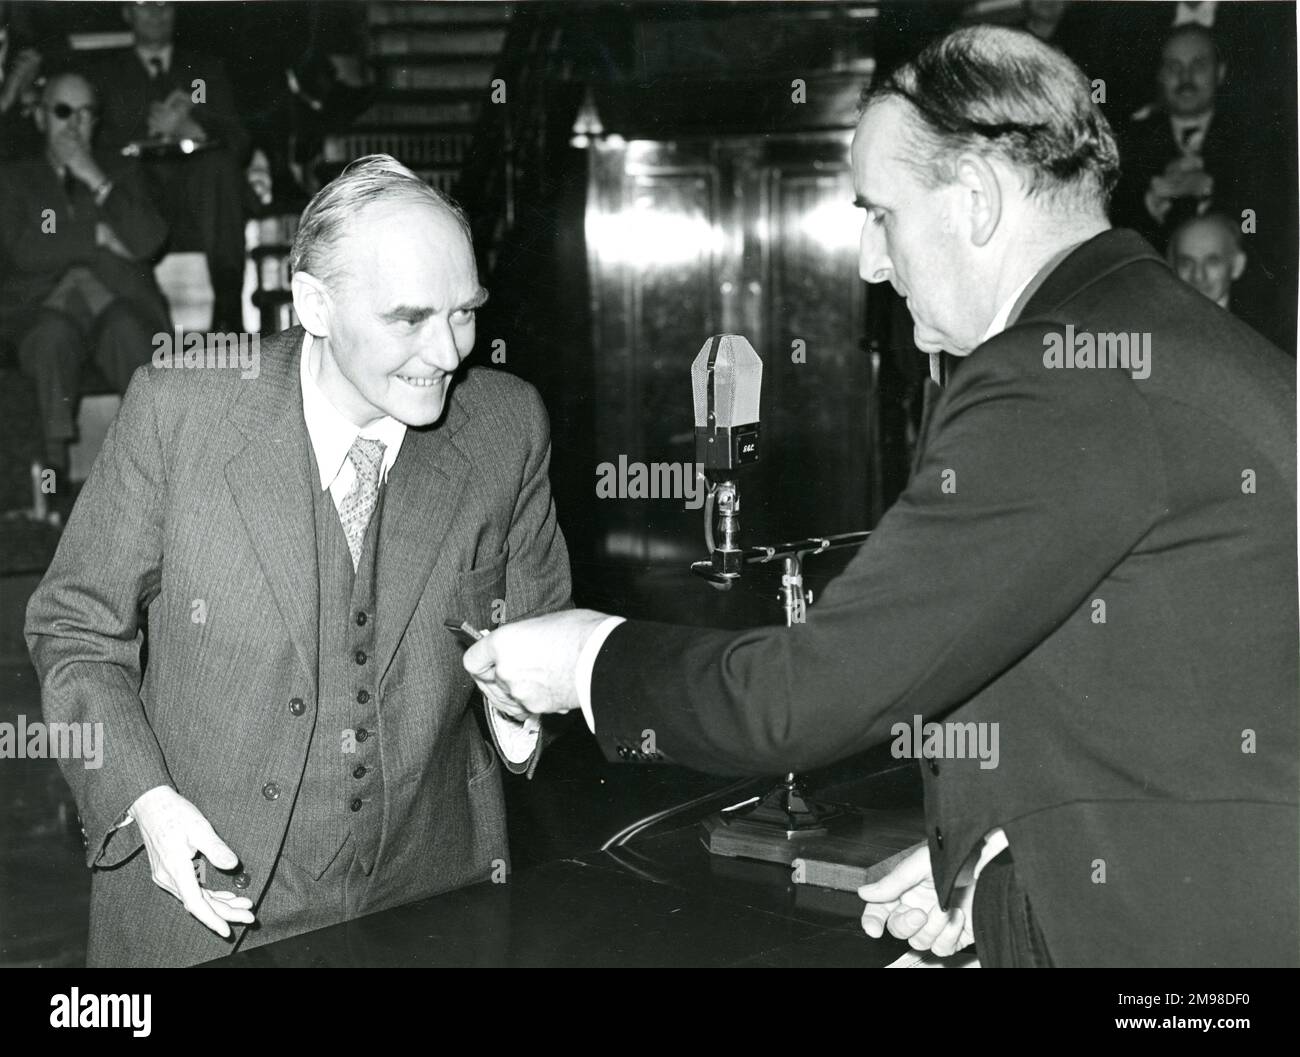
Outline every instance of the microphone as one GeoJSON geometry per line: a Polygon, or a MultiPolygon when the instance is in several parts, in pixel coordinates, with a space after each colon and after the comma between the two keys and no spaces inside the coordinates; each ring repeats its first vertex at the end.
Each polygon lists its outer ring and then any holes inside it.
{"type": "Polygon", "coordinates": [[[738,335],[717,335],[707,340],[691,367],[695,419],[696,461],[701,464],[709,489],[705,512],[705,534],[711,560],[692,564],[692,570],[719,588],[726,589],[740,576],[743,556],[738,544],[739,526],[739,495],[736,471],[758,459],[762,361],[746,339],[738,335]],[[716,505],[722,538],[720,547],[714,545],[713,516],[716,505]]]}
{"type": "Polygon", "coordinates": [[[694,407],[697,462],[702,462],[709,480],[720,480],[729,476],[741,466],[758,460],[758,449],[762,361],[746,339],[738,335],[717,335],[706,341],[691,368],[694,407]]]}

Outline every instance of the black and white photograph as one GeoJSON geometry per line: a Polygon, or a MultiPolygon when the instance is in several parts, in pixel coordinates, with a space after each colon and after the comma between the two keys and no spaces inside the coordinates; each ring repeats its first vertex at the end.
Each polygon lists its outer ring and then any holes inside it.
{"type": "MultiPolygon", "coordinates": [[[[1111,1035],[1246,1033],[1264,1024],[1254,976],[1208,971],[1300,967],[1300,589],[1297,564],[1297,8],[1279,0],[426,0],[109,3],[0,0],[0,967],[35,969],[34,1024],[139,1037],[184,1013],[173,968],[1093,968],[1129,971],[1077,1006],[1111,1035]]],[[[996,1023],[998,985],[966,973],[941,987],[978,994],[996,1023]]]]}

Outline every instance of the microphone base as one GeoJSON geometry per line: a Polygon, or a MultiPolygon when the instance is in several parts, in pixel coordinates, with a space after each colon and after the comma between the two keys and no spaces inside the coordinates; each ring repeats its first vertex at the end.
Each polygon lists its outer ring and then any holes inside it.
{"type": "Polygon", "coordinates": [[[748,822],[784,831],[788,837],[800,834],[825,833],[827,822],[843,813],[843,809],[812,800],[805,793],[795,774],[790,774],[779,784],[771,789],[755,804],[741,813],[748,822]]]}
{"type": "Polygon", "coordinates": [[[841,809],[798,796],[788,797],[784,789],[778,787],[744,815],[745,820],[752,824],[783,832],[787,838],[803,834],[826,834],[827,822],[841,814],[841,809]]]}
{"type": "MultiPolygon", "coordinates": [[[[717,812],[700,822],[701,842],[719,862],[713,869],[745,871],[747,878],[786,885],[792,880],[801,888],[807,885],[855,891],[857,886],[876,879],[875,865],[924,841],[926,833],[923,808],[919,805],[887,809],[819,804],[814,801],[812,806],[823,810],[816,823],[806,828],[787,828],[784,817],[774,822],[764,820],[765,812],[754,818],[755,811],[717,812]],[[789,870],[796,859],[823,868],[804,877],[789,870]],[[844,874],[843,883],[825,880],[825,868],[844,874]],[[762,863],[780,865],[786,869],[771,875],[762,863]]],[[[854,894],[850,901],[859,915],[862,907],[854,894]]],[[[771,791],[778,794],[782,785],[771,791]]]]}
{"type": "Polygon", "coordinates": [[[807,796],[795,775],[791,774],[763,795],[755,804],[740,810],[716,814],[702,823],[708,836],[706,842],[712,853],[728,857],[750,858],[773,862],[788,863],[805,853],[810,843],[830,836],[829,823],[852,814],[852,809],[819,802],[807,796]]]}

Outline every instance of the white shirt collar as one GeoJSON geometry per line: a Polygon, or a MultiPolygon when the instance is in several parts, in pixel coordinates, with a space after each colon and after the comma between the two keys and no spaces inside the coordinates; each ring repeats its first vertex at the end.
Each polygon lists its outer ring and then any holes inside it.
{"type": "Polygon", "coordinates": [[[159,47],[150,47],[142,45],[136,45],[135,50],[146,68],[150,69],[150,59],[157,58],[161,60],[164,74],[169,72],[172,64],[174,45],[169,44],[159,47]]]}
{"type": "Polygon", "coordinates": [[[355,425],[334,406],[320,389],[311,375],[310,362],[313,342],[311,334],[305,334],[300,359],[300,381],[302,393],[304,418],[320,474],[321,491],[330,488],[344,466],[349,451],[358,436],[379,440],[386,446],[380,470],[380,479],[385,482],[403,442],[406,430],[406,425],[387,415],[363,428],[355,425]]]}
{"type": "Polygon", "coordinates": [[[1169,116],[1172,127],[1178,131],[1188,128],[1208,128],[1214,116],[1214,110],[1210,109],[1203,114],[1196,116],[1185,116],[1170,114],[1169,116]]]}
{"type": "Polygon", "coordinates": [[[1214,28],[1217,0],[1204,0],[1195,7],[1188,3],[1180,0],[1176,8],[1174,20],[1174,26],[1180,26],[1186,24],[1196,23],[1208,28],[1214,28]]]}
{"type": "Polygon", "coordinates": [[[1006,329],[1011,312],[1017,301],[1037,273],[1036,271],[1026,278],[1013,292],[996,313],[978,344],[983,344],[1006,329]]]}

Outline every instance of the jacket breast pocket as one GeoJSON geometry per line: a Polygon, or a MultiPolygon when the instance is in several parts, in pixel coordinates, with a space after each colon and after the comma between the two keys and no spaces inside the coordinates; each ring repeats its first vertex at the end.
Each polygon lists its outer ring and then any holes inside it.
{"type": "Polygon", "coordinates": [[[507,555],[489,564],[460,574],[456,592],[461,609],[456,618],[469,621],[478,630],[489,630],[508,619],[505,609],[507,555]]]}

